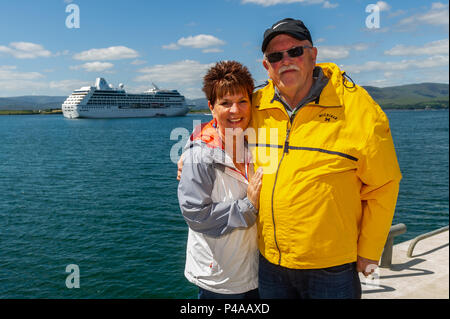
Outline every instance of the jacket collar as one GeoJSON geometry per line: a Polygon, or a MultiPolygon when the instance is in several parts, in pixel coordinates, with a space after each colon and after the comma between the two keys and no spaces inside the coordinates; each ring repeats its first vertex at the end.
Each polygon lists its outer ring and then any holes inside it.
{"type": "MultiPolygon", "coordinates": [[[[324,107],[341,107],[343,104],[343,99],[344,87],[343,82],[344,80],[343,73],[335,63],[320,63],[315,66],[322,69],[324,76],[328,78],[328,83],[322,90],[319,97],[313,101],[308,103],[307,105],[314,106],[314,105],[324,107]]],[[[274,108],[284,109],[284,107],[276,93],[272,80],[269,80],[267,85],[262,89],[260,90],[266,92],[260,96],[261,98],[258,109],[260,110],[274,108]]]]}
{"type": "MultiPolygon", "coordinates": [[[[201,125],[196,126],[193,132],[190,137],[189,147],[199,146],[204,145],[208,147],[209,151],[205,152],[204,155],[209,157],[209,160],[214,163],[226,166],[232,169],[241,174],[235,167],[231,157],[226,153],[221,139],[217,130],[217,121],[214,119],[209,122],[200,124],[201,125]]],[[[246,163],[252,163],[252,157],[249,149],[247,140],[244,140],[244,154],[246,163]]]]}
{"type": "Polygon", "coordinates": [[[190,138],[190,142],[191,144],[197,141],[201,141],[205,143],[208,147],[213,148],[218,148],[223,149],[222,139],[220,137],[216,129],[217,125],[217,121],[214,119],[209,122],[203,123],[200,125],[196,126],[190,138]]]}

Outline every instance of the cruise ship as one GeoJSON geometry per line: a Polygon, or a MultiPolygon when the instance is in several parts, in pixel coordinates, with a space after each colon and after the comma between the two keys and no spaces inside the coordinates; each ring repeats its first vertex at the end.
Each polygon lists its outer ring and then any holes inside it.
{"type": "Polygon", "coordinates": [[[126,92],[123,84],[119,84],[118,89],[108,84],[104,78],[97,78],[94,86],[83,87],[74,91],[65,101],[62,105],[62,111],[65,118],[119,118],[142,117],[159,117],[184,116],[189,110],[184,97],[176,90],[162,90],[153,84],[154,88],[140,94],[131,94],[126,92]]]}

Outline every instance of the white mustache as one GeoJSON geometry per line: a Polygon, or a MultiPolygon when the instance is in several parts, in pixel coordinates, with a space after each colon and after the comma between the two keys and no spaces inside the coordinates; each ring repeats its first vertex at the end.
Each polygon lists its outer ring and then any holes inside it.
{"type": "Polygon", "coordinates": [[[293,70],[300,71],[299,67],[295,65],[286,65],[288,66],[284,66],[280,67],[279,72],[278,70],[278,75],[282,75],[280,74],[286,71],[293,70]]]}

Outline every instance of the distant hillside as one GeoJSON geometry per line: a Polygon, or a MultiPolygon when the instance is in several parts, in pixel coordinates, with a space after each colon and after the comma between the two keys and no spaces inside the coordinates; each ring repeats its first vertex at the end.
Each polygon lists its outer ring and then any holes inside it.
{"type": "Polygon", "coordinates": [[[186,103],[191,107],[191,110],[207,110],[208,108],[208,102],[206,98],[199,98],[197,99],[186,99],[186,103]]]}
{"type": "MultiPolygon", "coordinates": [[[[429,83],[422,83],[420,84],[414,84],[382,88],[370,86],[364,87],[379,105],[384,109],[402,109],[449,108],[449,84],[429,83]]],[[[60,109],[62,104],[67,97],[65,96],[21,96],[19,97],[10,97],[0,98],[0,110],[31,110],[60,109]]],[[[192,110],[208,110],[208,104],[205,98],[187,99],[188,105],[192,105],[192,110]]]]}
{"type": "MultiPolygon", "coordinates": [[[[18,97],[0,97],[0,110],[35,110],[52,109],[61,108],[62,104],[68,96],[20,96],[18,97]]],[[[195,110],[199,110],[208,109],[208,101],[204,98],[200,98],[198,99],[186,99],[187,104],[191,106],[195,110]]]]}
{"type": "Polygon", "coordinates": [[[364,87],[373,98],[383,109],[402,108],[449,108],[449,84],[427,83],[422,83],[420,84],[414,84],[390,87],[381,88],[369,86],[364,87]]]}
{"type": "Polygon", "coordinates": [[[8,97],[4,98],[0,97],[0,110],[32,110],[55,109],[60,109],[62,104],[68,96],[20,96],[18,97],[8,97]]]}
{"type": "MultiPolygon", "coordinates": [[[[363,86],[377,103],[384,109],[404,109],[447,108],[449,107],[449,84],[429,83],[423,83],[419,84],[414,84],[381,88],[370,86],[363,86]]],[[[195,110],[208,110],[207,101],[204,97],[196,100],[187,100],[192,104],[196,105],[191,109],[195,110]]]]}

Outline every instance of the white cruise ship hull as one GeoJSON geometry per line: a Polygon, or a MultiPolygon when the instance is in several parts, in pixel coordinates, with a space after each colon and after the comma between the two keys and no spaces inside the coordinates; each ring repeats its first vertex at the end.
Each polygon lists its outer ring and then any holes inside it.
{"type": "Polygon", "coordinates": [[[83,87],[75,91],[62,103],[62,111],[65,118],[127,118],[150,117],[166,117],[183,116],[188,113],[189,108],[186,104],[185,99],[177,90],[161,90],[154,85],[154,88],[145,92],[136,94],[128,94],[124,89],[122,84],[116,89],[109,85],[104,78],[97,78],[95,86],[83,87]]]}
{"type": "Polygon", "coordinates": [[[72,119],[77,118],[128,118],[151,117],[168,117],[183,116],[187,114],[190,109],[186,106],[181,107],[153,108],[118,108],[117,106],[93,105],[89,105],[89,107],[77,106],[71,110],[63,111],[64,117],[72,119]]]}

